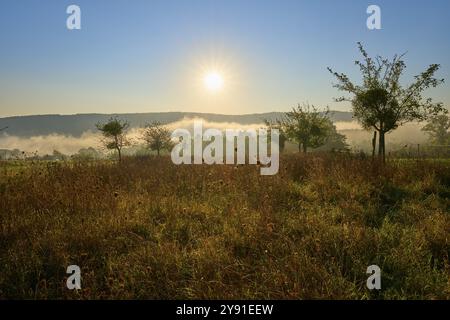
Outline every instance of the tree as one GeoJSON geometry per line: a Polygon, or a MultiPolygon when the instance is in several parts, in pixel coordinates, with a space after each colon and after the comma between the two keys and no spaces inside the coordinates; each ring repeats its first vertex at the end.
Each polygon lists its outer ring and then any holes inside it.
{"type": "Polygon", "coordinates": [[[427,133],[430,137],[431,142],[437,145],[445,145],[450,143],[450,131],[449,133],[450,125],[450,119],[446,114],[442,114],[430,118],[430,121],[421,129],[427,133]]]}
{"type": "Polygon", "coordinates": [[[163,125],[159,122],[153,122],[147,125],[144,129],[142,134],[142,138],[146,143],[147,147],[157,152],[158,157],[161,151],[165,149],[168,150],[172,147],[171,134],[169,130],[163,125]]]}
{"type": "Polygon", "coordinates": [[[299,105],[291,111],[287,113],[282,122],[282,127],[288,138],[298,144],[299,151],[306,153],[308,148],[316,148],[322,146],[326,141],[329,133],[332,127],[331,121],[328,117],[328,110],[324,113],[318,111],[315,107],[308,104],[302,105],[304,106],[299,105]]]}
{"type": "Polygon", "coordinates": [[[61,152],[57,150],[53,150],[52,158],[58,160],[66,160],[67,158],[67,156],[61,152]]]}
{"type": "Polygon", "coordinates": [[[379,154],[385,162],[385,134],[408,122],[425,120],[429,117],[446,111],[441,103],[434,103],[431,98],[424,98],[422,95],[425,90],[440,85],[445,80],[434,78],[435,73],[440,69],[440,64],[431,64],[425,71],[414,77],[414,81],[408,86],[402,86],[400,79],[406,67],[403,59],[404,55],[395,55],[392,60],[378,56],[372,59],[358,41],[358,47],[363,57],[363,61],[354,62],[359,68],[363,79],[362,84],[356,85],[345,74],[334,72],[331,68],[327,69],[334,75],[338,82],[333,85],[337,89],[351,94],[351,98],[343,97],[337,98],[336,101],[351,101],[354,115],[365,129],[374,129],[378,132],[379,140],[379,154]]]}
{"type": "Polygon", "coordinates": [[[330,126],[327,137],[324,144],[320,147],[319,146],[319,150],[324,151],[347,151],[349,150],[349,146],[346,142],[346,136],[337,132],[336,126],[330,122],[330,126]]]}
{"type": "Polygon", "coordinates": [[[371,143],[372,141],[372,161],[375,157],[376,147],[377,131],[374,131],[373,137],[371,143]]]}
{"type": "Polygon", "coordinates": [[[118,151],[119,163],[122,159],[122,150],[124,146],[130,145],[130,143],[126,136],[127,131],[129,127],[129,123],[121,120],[117,118],[110,118],[109,121],[103,124],[101,123],[97,123],[96,126],[99,131],[101,131],[103,138],[102,142],[107,149],[114,150],[118,151]]]}
{"type": "Polygon", "coordinates": [[[100,159],[102,156],[102,154],[95,149],[91,147],[87,147],[89,148],[81,148],[77,153],[72,156],[72,158],[79,160],[91,160],[100,159]]]}

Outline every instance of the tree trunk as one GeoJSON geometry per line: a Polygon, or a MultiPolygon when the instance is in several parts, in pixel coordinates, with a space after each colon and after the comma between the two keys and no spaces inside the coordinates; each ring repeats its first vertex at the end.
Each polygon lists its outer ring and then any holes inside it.
{"type": "Polygon", "coordinates": [[[377,131],[374,131],[374,133],[372,141],[372,159],[376,158],[375,157],[376,143],[377,134],[377,131]]]}
{"type": "Polygon", "coordinates": [[[303,145],[303,151],[306,155],[307,151],[307,147],[306,143],[303,143],[302,147],[303,145]]]}
{"type": "Polygon", "coordinates": [[[381,130],[379,133],[379,153],[378,153],[381,158],[383,163],[385,163],[385,132],[381,130]]]}
{"type": "Polygon", "coordinates": [[[160,149],[158,147],[157,151],[157,155],[159,158],[160,154],[160,149]]]}
{"type": "Polygon", "coordinates": [[[122,159],[121,154],[121,149],[119,148],[117,148],[119,160],[120,163],[122,159]]]}

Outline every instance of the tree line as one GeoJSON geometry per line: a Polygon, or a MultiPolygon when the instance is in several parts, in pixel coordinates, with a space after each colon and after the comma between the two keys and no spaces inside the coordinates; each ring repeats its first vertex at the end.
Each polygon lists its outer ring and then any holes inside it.
{"type": "MultiPolygon", "coordinates": [[[[119,161],[122,161],[122,149],[127,146],[131,145],[131,141],[127,136],[127,132],[129,128],[129,123],[115,117],[104,123],[97,123],[96,127],[103,134],[102,144],[108,149],[117,151],[119,161]]],[[[156,151],[158,156],[160,155],[161,151],[168,150],[172,147],[171,134],[167,127],[156,121],[146,125],[141,134],[140,139],[144,141],[147,147],[152,150],[156,151]]]]}

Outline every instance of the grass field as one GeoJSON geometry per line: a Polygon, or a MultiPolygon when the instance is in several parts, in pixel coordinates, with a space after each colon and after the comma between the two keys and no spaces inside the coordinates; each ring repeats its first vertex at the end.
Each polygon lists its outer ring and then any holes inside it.
{"type": "Polygon", "coordinates": [[[241,166],[173,165],[168,158],[127,158],[120,164],[108,162],[28,163],[0,164],[0,298],[79,299],[168,299],[300,299],[319,298],[342,299],[450,299],[450,162],[410,161],[390,162],[384,167],[350,155],[286,155],[281,158],[279,175],[262,177],[257,166],[241,166]],[[66,267],[72,264],[80,265],[82,273],[82,291],[66,289],[66,267]],[[370,291],[366,288],[367,266],[377,264],[382,269],[382,289],[370,291]]]}

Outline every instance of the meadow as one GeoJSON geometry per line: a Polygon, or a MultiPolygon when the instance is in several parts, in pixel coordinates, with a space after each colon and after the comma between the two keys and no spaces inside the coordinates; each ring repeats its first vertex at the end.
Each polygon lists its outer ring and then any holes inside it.
{"type": "Polygon", "coordinates": [[[279,173],[274,176],[261,176],[258,166],[206,165],[173,165],[168,157],[129,157],[118,163],[108,161],[26,162],[0,162],[0,299],[346,299],[450,299],[450,163],[446,161],[390,161],[385,165],[351,154],[290,154],[281,156],[279,173]],[[80,265],[82,273],[82,290],[66,289],[66,267],[72,264],[80,265]],[[379,265],[382,273],[382,290],[368,290],[366,268],[374,264],[379,265]]]}

